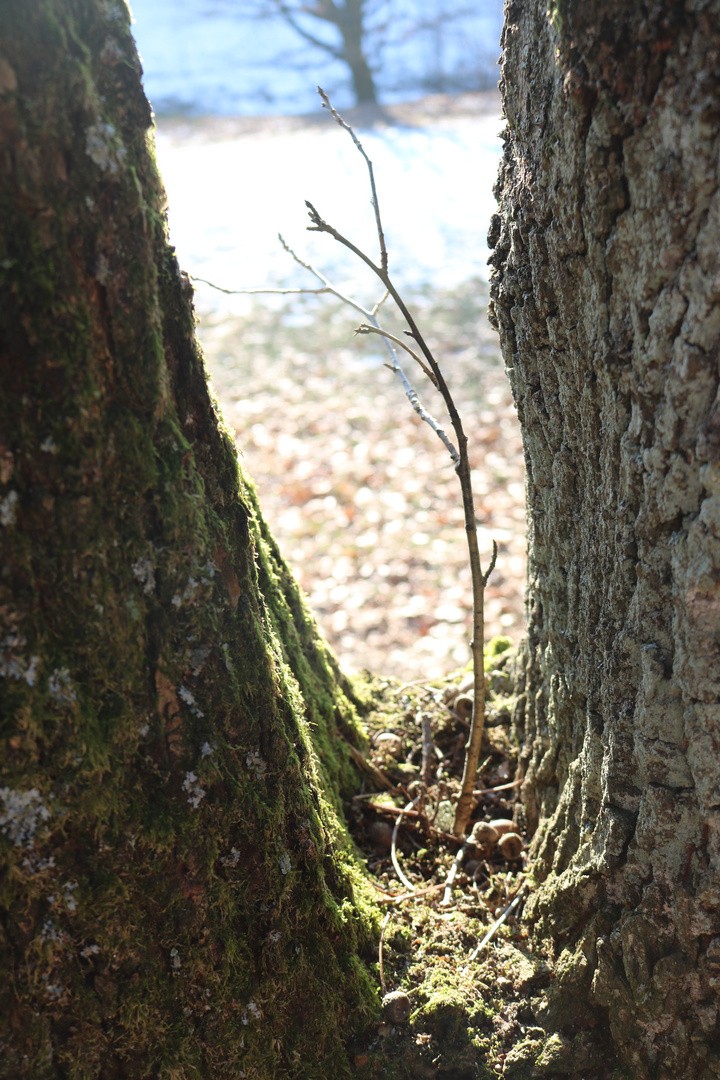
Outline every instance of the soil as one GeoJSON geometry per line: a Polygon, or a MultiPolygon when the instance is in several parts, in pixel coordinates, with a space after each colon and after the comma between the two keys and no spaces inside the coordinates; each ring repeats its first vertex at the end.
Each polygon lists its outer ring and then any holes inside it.
{"type": "MultiPolygon", "coordinates": [[[[363,857],[378,901],[387,910],[381,973],[378,949],[373,955],[381,992],[403,991],[411,1001],[408,1021],[375,1023],[351,1051],[358,1076],[437,1077],[501,1076],[508,1054],[521,1043],[546,1037],[533,1019],[539,995],[552,975],[547,959],[534,954],[522,921],[521,900],[477,957],[471,955],[493,924],[526,887],[524,840],[518,858],[505,858],[493,840],[480,846],[468,844],[451,893],[446,890],[448,874],[463,844],[452,835],[452,810],[459,788],[468,723],[455,706],[464,671],[446,679],[410,686],[374,679],[366,688],[372,701],[367,720],[371,748],[366,755],[371,765],[383,772],[392,789],[383,791],[375,773],[346,809],[353,837],[363,857]],[[423,719],[431,725],[433,749],[423,782],[423,719]],[[396,857],[406,883],[399,880],[391,855],[392,834],[402,810],[413,800],[416,808],[401,819],[395,836],[396,857]]],[[[487,663],[489,703],[476,805],[471,822],[500,822],[523,835],[523,817],[513,784],[518,754],[510,736],[513,651],[507,639],[494,642],[487,663]]]]}

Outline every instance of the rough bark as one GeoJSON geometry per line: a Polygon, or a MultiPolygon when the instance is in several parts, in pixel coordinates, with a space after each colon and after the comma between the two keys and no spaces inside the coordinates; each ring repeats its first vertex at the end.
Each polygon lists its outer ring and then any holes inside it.
{"type": "MultiPolygon", "coordinates": [[[[720,402],[717,395],[720,330],[720,7],[716,1],[589,2],[513,0],[506,6],[502,87],[508,125],[499,187],[500,213],[492,224],[494,313],[523,428],[528,477],[529,551],[529,629],[517,726],[524,745],[524,797],[533,840],[534,873],[539,887],[528,909],[535,939],[553,952],[558,978],[535,1011],[543,1027],[571,1037],[590,1032],[602,1052],[559,1055],[550,1074],[630,1076],[636,1080],[719,1077],[720,899],[720,402]]],[[[518,1047],[505,1064],[507,1077],[549,1075],[518,1047]]]]}
{"type": "Polygon", "coordinates": [[[190,289],[166,241],[162,188],[153,162],[151,123],[125,4],[116,0],[1,0],[0,10],[0,694],[0,1078],[250,1077],[346,1075],[343,1037],[369,1013],[374,995],[358,958],[373,919],[332,804],[354,776],[339,732],[357,739],[351,693],[321,639],[259,513],[252,486],[239,470],[235,449],[210,397],[194,331],[190,289]]]}

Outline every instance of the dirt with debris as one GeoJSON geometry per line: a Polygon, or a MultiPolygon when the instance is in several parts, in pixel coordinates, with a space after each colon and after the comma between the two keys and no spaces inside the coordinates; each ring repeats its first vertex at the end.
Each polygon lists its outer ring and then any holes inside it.
{"type": "Polygon", "coordinates": [[[360,791],[347,808],[352,834],[365,862],[378,902],[387,909],[381,944],[372,956],[385,1000],[384,1019],[350,1050],[358,1076],[429,1077],[500,1076],[511,1049],[535,1030],[532,1000],[551,979],[546,959],[534,955],[521,919],[525,883],[525,845],[515,777],[518,756],[509,734],[513,698],[507,695],[513,652],[508,639],[498,639],[487,655],[488,714],[475,806],[465,843],[453,836],[453,822],[470,719],[465,700],[468,677],[463,671],[441,681],[405,686],[375,679],[369,685],[372,706],[366,720],[371,740],[365,767],[367,791],[360,791]],[[479,945],[503,914],[506,918],[475,956],[479,945]]]}
{"type": "Polygon", "coordinates": [[[540,952],[523,921],[524,902],[534,889],[529,867],[523,808],[517,797],[518,748],[514,740],[512,718],[516,697],[515,651],[506,637],[490,642],[485,659],[488,706],[474,808],[465,839],[453,836],[453,820],[470,720],[465,694],[471,677],[464,669],[442,679],[406,686],[391,680],[369,679],[363,688],[370,704],[366,720],[370,741],[364,765],[365,786],[349,803],[345,811],[377,901],[387,913],[379,944],[368,959],[373,965],[384,1000],[384,1016],[350,1047],[355,1074],[360,1078],[463,1080],[532,1080],[562,1076],[572,1080],[598,1080],[603,1074],[590,1031],[578,1031],[573,1038],[542,1027],[553,992],[556,957],[540,952]]]}

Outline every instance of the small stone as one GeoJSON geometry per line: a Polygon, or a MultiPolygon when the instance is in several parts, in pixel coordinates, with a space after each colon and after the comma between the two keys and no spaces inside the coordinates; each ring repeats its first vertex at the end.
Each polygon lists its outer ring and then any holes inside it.
{"type": "Polygon", "coordinates": [[[385,995],[382,1002],[383,1016],[386,1023],[395,1024],[402,1024],[408,1019],[411,1009],[411,1005],[410,1000],[407,994],[401,991],[394,991],[385,995]]]}
{"type": "Polygon", "coordinates": [[[511,819],[495,819],[489,823],[499,836],[506,833],[515,831],[515,825],[511,819]]]}
{"type": "Polygon", "coordinates": [[[473,827],[470,836],[470,841],[479,847],[485,849],[492,848],[497,842],[500,835],[499,831],[495,829],[494,825],[487,822],[477,821],[473,827]]]}
{"type": "Polygon", "coordinates": [[[368,829],[368,838],[375,847],[390,850],[392,839],[392,829],[388,823],[378,820],[371,823],[368,829]]]}
{"type": "Polygon", "coordinates": [[[378,1033],[379,1037],[384,1038],[388,1037],[392,1032],[392,1025],[389,1023],[381,1023],[378,1028],[378,1033]]]}

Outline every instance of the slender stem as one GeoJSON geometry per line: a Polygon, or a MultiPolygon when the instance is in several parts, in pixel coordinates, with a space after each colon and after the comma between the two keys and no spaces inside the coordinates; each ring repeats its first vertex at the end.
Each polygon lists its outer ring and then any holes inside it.
{"type": "Polygon", "coordinates": [[[388,266],[388,256],[382,226],[372,163],[352,128],[348,125],[334,108],[331,103],[328,96],[322,88],[318,87],[318,92],[323,102],[323,106],[328,109],[335,120],[341,127],[349,133],[356,147],[365,159],[368,169],[372,195],[372,205],[374,210],[381,255],[381,264],[383,271],[387,274],[388,266]]]}
{"type": "Polygon", "coordinates": [[[452,890],[456,876],[459,871],[468,849],[468,845],[464,843],[457,853],[455,858],[452,864],[446,881],[444,894],[441,902],[441,906],[448,906],[452,900],[452,890]]]}
{"type": "Polygon", "coordinates": [[[431,723],[429,716],[419,713],[418,715],[421,720],[422,738],[422,758],[421,779],[426,788],[430,788],[432,777],[433,751],[433,743],[431,723]]]}
{"type": "Polygon", "coordinates": [[[322,294],[332,292],[332,288],[326,287],[317,289],[297,288],[251,288],[236,290],[230,290],[219,286],[203,278],[191,274],[187,274],[190,280],[203,283],[218,291],[228,295],[253,295],[272,294],[285,295],[309,293],[314,294],[322,294]]]}
{"type": "Polygon", "coordinates": [[[487,574],[483,573],[479,552],[467,439],[454,401],[440,368],[410,312],[389,277],[388,273],[321,217],[313,205],[306,201],[312,223],[308,229],[327,233],[358,256],[376,274],[392,297],[407,323],[413,338],[425,357],[434,376],[436,386],[444,400],[457,439],[459,459],[455,466],[460,483],[471,573],[473,600],[473,634],[471,645],[474,672],[473,713],[469,740],[467,746],[461,791],[456,810],[453,831],[458,838],[464,834],[473,806],[473,794],[485,720],[484,639],[484,590],[496,557],[496,544],[493,549],[493,559],[487,574]]]}

